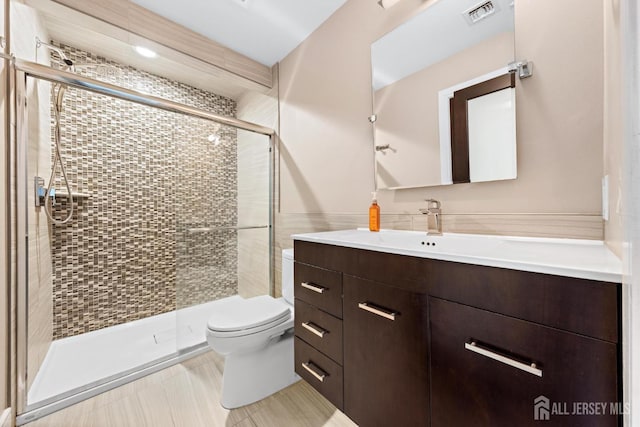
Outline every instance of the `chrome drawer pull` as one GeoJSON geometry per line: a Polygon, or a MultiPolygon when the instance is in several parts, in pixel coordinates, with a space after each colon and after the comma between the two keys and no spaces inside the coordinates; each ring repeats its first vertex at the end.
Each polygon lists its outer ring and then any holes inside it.
{"type": "Polygon", "coordinates": [[[301,285],[302,287],[321,294],[327,289],[323,287],[313,284],[309,282],[301,282],[301,285]]]}
{"type": "Polygon", "coordinates": [[[393,321],[398,313],[387,310],[369,303],[364,302],[357,304],[359,308],[377,315],[393,321]]]}
{"type": "Polygon", "coordinates": [[[465,349],[469,350],[476,353],[521,370],[540,377],[544,376],[542,370],[537,367],[535,363],[527,364],[513,359],[487,349],[479,346],[476,341],[472,341],[469,343],[465,343],[465,349]]]}
{"type": "Polygon", "coordinates": [[[325,377],[329,376],[328,375],[328,374],[321,370],[321,369],[311,362],[302,362],[302,367],[317,379],[321,382],[324,382],[325,377]]]}
{"type": "Polygon", "coordinates": [[[327,331],[323,329],[311,322],[302,322],[301,325],[303,327],[312,333],[321,338],[325,335],[328,331],[327,331]]]}

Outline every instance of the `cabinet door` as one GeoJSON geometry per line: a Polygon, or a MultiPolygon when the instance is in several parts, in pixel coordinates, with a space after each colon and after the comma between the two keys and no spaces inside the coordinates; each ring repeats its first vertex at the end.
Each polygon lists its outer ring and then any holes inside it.
{"type": "Polygon", "coordinates": [[[381,284],[344,275],[343,280],[344,299],[343,303],[344,369],[344,399],[345,413],[362,427],[383,426],[409,426],[416,427],[428,425],[429,401],[427,347],[427,300],[425,295],[417,294],[381,284]]]}
{"type": "Polygon", "coordinates": [[[429,305],[431,338],[431,387],[432,427],[503,426],[559,426],[602,427],[618,425],[618,417],[610,413],[617,411],[618,390],[616,345],[606,342],[431,297],[429,305]],[[578,411],[586,415],[569,415],[578,411]],[[596,416],[595,411],[605,413],[596,416]]]}

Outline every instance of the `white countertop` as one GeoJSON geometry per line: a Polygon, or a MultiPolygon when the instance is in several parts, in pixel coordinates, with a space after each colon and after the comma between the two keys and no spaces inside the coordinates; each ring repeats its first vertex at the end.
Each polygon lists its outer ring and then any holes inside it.
{"type": "Polygon", "coordinates": [[[622,262],[606,246],[603,241],[589,240],[476,235],[446,233],[441,236],[428,236],[423,232],[387,230],[372,233],[367,229],[297,234],[291,236],[295,240],[304,241],[440,260],[451,261],[587,279],[622,283],[622,262]]]}

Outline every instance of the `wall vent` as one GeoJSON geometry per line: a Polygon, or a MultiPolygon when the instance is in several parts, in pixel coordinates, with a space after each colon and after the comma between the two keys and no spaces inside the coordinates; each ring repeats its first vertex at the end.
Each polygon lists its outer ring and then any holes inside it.
{"type": "Polygon", "coordinates": [[[469,24],[474,24],[492,15],[496,12],[497,8],[493,1],[489,0],[475,6],[463,12],[464,17],[465,17],[469,24]]]}

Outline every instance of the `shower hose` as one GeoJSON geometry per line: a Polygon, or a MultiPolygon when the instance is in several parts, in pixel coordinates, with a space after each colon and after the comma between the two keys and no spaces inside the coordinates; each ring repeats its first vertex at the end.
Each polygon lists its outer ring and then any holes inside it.
{"type": "Polygon", "coordinates": [[[62,101],[64,96],[65,88],[63,85],[58,85],[56,96],[56,101],[54,111],[55,115],[54,132],[54,156],[48,186],[46,190],[44,207],[46,214],[53,224],[61,225],[70,221],[73,215],[74,210],[73,197],[72,192],[61,155],[60,146],[61,146],[60,129],[60,118],[62,110],[62,101]],[[54,218],[53,213],[53,197],[49,197],[54,182],[57,164],[59,163],[63,180],[68,193],[68,209],[66,217],[62,220],[54,218]]]}

